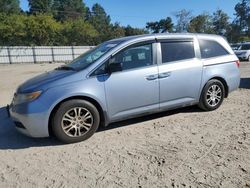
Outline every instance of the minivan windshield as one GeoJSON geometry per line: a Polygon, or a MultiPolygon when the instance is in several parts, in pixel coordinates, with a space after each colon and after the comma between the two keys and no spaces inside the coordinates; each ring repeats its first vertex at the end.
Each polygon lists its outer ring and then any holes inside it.
{"type": "Polygon", "coordinates": [[[238,50],[240,46],[241,45],[234,44],[230,46],[232,47],[231,48],[234,50],[238,50]]]}
{"type": "Polygon", "coordinates": [[[81,55],[70,63],[65,66],[59,67],[58,69],[63,68],[61,69],[68,70],[73,70],[77,71],[82,70],[86,68],[102,57],[102,56],[115,47],[122,42],[120,41],[112,41],[108,42],[105,42],[81,55]]]}

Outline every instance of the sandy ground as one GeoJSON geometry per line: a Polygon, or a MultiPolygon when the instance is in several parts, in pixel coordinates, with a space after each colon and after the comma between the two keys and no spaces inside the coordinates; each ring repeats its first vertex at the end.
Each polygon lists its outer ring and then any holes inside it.
{"type": "Polygon", "coordinates": [[[16,132],[12,123],[8,117],[4,106],[9,103],[18,84],[35,75],[58,66],[58,64],[30,65],[16,65],[0,66],[0,187],[104,187],[206,187],[250,187],[250,63],[242,63],[241,69],[242,73],[241,89],[232,93],[218,110],[211,112],[202,112],[195,106],[122,122],[111,125],[107,128],[99,130],[95,135],[85,142],[69,145],[62,145],[54,139],[34,139],[26,137],[16,132]]]}

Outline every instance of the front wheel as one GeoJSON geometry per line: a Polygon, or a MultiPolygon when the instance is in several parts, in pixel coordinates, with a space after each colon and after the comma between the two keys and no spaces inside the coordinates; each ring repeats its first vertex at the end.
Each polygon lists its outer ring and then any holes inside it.
{"type": "Polygon", "coordinates": [[[53,132],[57,138],[61,141],[65,143],[73,143],[83,141],[91,137],[96,131],[98,127],[100,122],[100,118],[99,113],[95,106],[91,103],[87,101],[83,100],[72,100],[64,102],[60,105],[58,109],[54,115],[52,123],[52,128],[53,132]]]}
{"type": "Polygon", "coordinates": [[[213,79],[209,81],[208,81],[204,88],[203,89],[200,99],[199,106],[202,109],[206,111],[211,111],[216,109],[219,108],[223,101],[225,96],[225,88],[223,84],[219,80],[213,79]]]}

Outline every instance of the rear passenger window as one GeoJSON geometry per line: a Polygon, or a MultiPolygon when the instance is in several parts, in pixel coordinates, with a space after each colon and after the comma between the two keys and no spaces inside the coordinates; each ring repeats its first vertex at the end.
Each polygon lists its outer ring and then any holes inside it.
{"type": "Polygon", "coordinates": [[[220,45],[220,44],[215,41],[207,40],[199,40],[200,47],[201,53],[201,58],[205,59],[206,58],[210,58],[220,56],[227,55],[229,54],[228,51],[224,49],[225,48],[220,45]]]}
{"type": "Polygon", "coordinates": [[[172,42],[165,42],[161,43],[162,55],[162,62],[165,63],[171,62],[173,61],[177,61],[194,58],[195,56],[194,48],[193,43],[192,41],[176,41],[172,42]]]}

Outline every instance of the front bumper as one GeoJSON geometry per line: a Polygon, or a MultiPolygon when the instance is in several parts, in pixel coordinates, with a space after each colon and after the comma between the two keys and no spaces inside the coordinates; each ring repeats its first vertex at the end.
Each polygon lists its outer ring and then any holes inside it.
{"type": "Polygon", "coordinates": [[[16,106],[11,104],[10,106],[7,106],[7,111],[9,115],[9,116],[13,121],[17,130],[23,134],[31,137],[35,137],[40,138],[49,136],[48,125],[48,116],[46,112],[44,112],[34,113],[36,106],[37,105],[31,104],[32,105],[26,104],[16,105],[16,106]]]}
{"type": "Polygon", "coordinates": [[[236,54],[237,57],[241,60],[248,60],[248,56],[247,58],[246,54],[237,54],[239,55],[236,54]]]}

